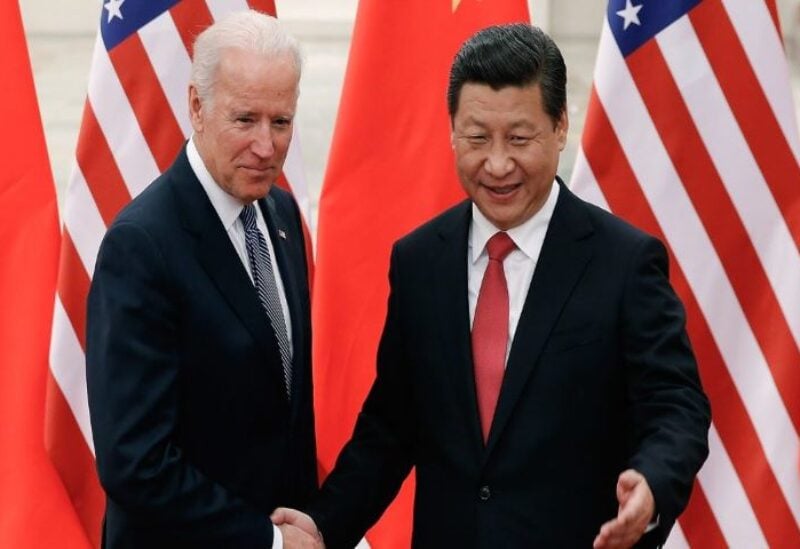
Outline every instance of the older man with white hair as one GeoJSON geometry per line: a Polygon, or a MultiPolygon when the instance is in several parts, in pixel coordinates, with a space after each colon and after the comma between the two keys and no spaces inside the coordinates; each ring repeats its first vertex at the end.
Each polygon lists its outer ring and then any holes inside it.
{"type": "Polygon", "coordinates": [[[310,355],[309,292],[300,215],[292,197],[275,186],[291,141],[301,67],[298,45],[273,18],[253,11],[237,12],[207,28],[196,40],[188,102],[194,133],[171,167],[120,213],[103,239],[89,296],[87,324],[87,381],[98,472],[108,497],[102,541],[107,548],[245,548],[314,545],[315,540],[293,527],[273,527],[268,516],[277,505],[305,506],[317,489],[310,355]]]}

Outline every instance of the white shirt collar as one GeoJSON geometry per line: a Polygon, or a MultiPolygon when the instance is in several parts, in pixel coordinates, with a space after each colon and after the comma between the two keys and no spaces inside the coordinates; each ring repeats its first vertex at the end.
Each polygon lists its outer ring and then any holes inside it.
{"type": "MultiPolygon", "coordinates": [[[[507,231],[508,236],[513,240],[517,247],[521,251],[529,258],[537,260],[541,247],[541,243],[537,244],[536,233],[542,230],[546,231],[555,208],[560,189],[558,183],[554,181],[548,197],[538,212],[522,224],[507,231]]],[[[471,259],[473,265],[483,253],[487,242],[492,236],[500,230],[489,221],[473,202],[472,212],[471,248],[473,252],[471,259]]]]}
{"type": "Polygon", "coordinates": [[[208,170],[197,149],[192,136],[187,143],[186,150],[188,160],[191,167],[206,193],[211,203],[223,224],[225,230],[229,231],[238,218],[244,206],[242,202],[229,194],[221,187],[215,181],[208,170]]]}

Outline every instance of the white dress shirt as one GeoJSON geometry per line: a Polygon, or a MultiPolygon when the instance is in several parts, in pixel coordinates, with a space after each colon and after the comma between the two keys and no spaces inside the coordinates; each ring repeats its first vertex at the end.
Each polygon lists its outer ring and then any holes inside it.
{"type": "MultiPolygon", "coordinates": [[[[186,150],[189,163],[205,191],[252,282],[253,276],[247,253],[244,226],[239,216],[245,205],[236,198],[226,192],[216,183],[203,162],[192,139],[187,142],[186,150]]],[[[290,314],[280,271],[277,264],[275,250],[260,207],[256,204],[256,219],[257,227],[265,238],[270,254],[270,258],[277,285],[281,307],[286,325],[286,330],[291,351],[292,335],[290,314]]]]}
{"type": "MultiPolygon", "coordinates": [[[[215,181],[207,169],[192,139],[188,141],[186,148],[187,157],[191,167],[206,193],[252,282],[253,280],[251,267],[247,255],[244,226],[239,216],[245,205],[240,201],[222,189],[215,181]]],[[[276,260],[274,248],[260,207],[256,206],[256,222],[258,227],[265,239],[269,249],[273,272],[275,276],[281,306],[286,325],[286,331],[291,351],[292,334],[289,309],[281,276],[276,260]]],[[[279,529],[273,524],[273,540],[272,549],[283,549],[283,538],[279,529]]]]}
{"type": "MultiPolygon", "coordinates": [[[[506,350],[506,362],[508,357],[519,320],[541,250],[550,220],[554,211],[560,189],[557,183],[553,182],[550,194],[538,212],[522,224],[507,231],[508,236],[513,240],[517,247],[508,254],[503,263],[509,294],[509,339],[506,350]]],[[[473,202],[472,209],[472,220],[470,224],[468,240],[468,291],[470,327],[474,321],[475,312],[478,296],[488,261],[488,253],[485,245],[491,237],[499,231],[480,211],[473,202]]]]}

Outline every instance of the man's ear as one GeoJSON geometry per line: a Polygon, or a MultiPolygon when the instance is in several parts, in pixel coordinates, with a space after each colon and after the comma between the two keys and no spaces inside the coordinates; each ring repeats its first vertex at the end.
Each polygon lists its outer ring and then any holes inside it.
{"type": "Polygon", "coordinates": [[[566,145],[569,126],[569,121],[567,111],[565,107],[556,123],[555,129],[556,135],[559,145],[559,150],[563,151],[566,145]]]}
{"type": "Polygon", "coordinates": [[[195,133],[202,133],[203,129],[204,112],[204,108],[199,96],[196,86],[192,83],[190,83],[188,91],[189,112],[191,125],[195,133]]]}

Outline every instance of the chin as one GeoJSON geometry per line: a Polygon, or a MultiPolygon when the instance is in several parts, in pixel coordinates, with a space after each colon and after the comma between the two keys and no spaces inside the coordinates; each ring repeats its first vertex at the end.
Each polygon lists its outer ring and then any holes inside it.
{"type": "Polygon", "coordinates": [[[519,216],[509,216],[501,216],[487,217],[497,228],[501,230],[506,231],[513,228],[521,223],[519,216]]]}
{"type": "Polygon", "coordinates": [[[260,183],[248,183],[243,191],[242,195],[251,201],[260,199],[265,197],[269,192],[272,186],[272,183],[260,183]]]}

